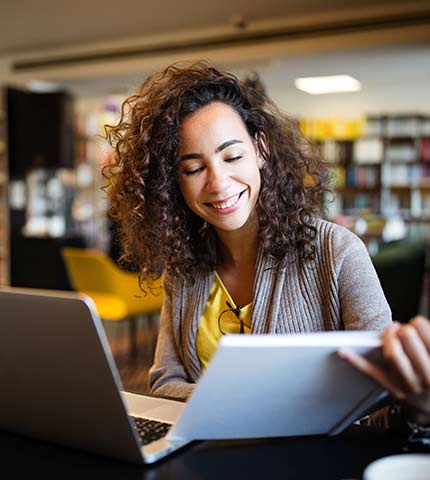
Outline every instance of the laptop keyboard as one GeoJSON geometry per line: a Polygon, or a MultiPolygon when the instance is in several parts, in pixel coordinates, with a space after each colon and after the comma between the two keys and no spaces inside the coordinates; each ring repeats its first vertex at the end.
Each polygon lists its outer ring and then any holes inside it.
{"type": "Polygon", "coordinates": [[[172,425],[158,421],[137,417],[131,416],[134,420],[143,445],[146,445],[165,436],[172,425]]]}

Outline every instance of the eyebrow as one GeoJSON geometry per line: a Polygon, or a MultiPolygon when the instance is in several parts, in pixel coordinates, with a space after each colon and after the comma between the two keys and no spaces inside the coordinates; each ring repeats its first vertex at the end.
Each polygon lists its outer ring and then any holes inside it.
{"type": "MultiPolygon", "coordinates": [[[[244,143],[240,140],[236,139],[232,139],[225,142],[224,142],[216,148],[215,153],[219,153],[223,150],[234,144],[240,143],[244,143]]],[[[198,153],[192,153],[188,154],[185,154],[180,157],[180,161],[182,161],[190,159],[198,159],[202,157],[202,154],[198,153]]]]}

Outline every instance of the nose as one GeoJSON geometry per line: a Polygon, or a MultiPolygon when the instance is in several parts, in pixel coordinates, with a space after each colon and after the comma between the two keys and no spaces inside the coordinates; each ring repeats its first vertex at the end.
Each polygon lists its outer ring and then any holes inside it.
{"type": "Polygon", "coordinates": [[[228,188],[229,182],[228,175],[226,169],[221,165],[216,165],[208,169],[208,174],[207,178],[206,187],[208,193],[219,193],[224,191],[228,188]]]}

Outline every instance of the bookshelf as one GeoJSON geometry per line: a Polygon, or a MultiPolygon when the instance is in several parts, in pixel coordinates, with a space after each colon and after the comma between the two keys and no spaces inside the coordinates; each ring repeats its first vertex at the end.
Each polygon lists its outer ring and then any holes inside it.
{"type": "Polygon", "coordinates": [[[354,231],[354,220],[365,218],[368,228],[356,231],[367,240],[372,239],[381,240],[385,224],[393,219],[403,222],[408,236],[414,238],[430,238],[430,115],[416,114],[391,114],[369,116],[363,119],[349,120],[341,120],[339,125],[330,125],[340,120],[307,120],[301,122],[303,132],[315,140],[323,157],[333,165],[336,199],[329,212],[329,219],[336,219],[342,216],[352,218],[351,226],[354,231]]]}
{"type": "Polygon", "coordinates": [[[0,90],[0,286],[4,286],[9,284],[9,220],[8,197],[8,171],[7,148],[7,126],[6,124],[7,120],[4,91],[0,90]]]}
{"type": "Polygon", "coordinates": [[[383,200],[382,214],[387,215],[397,214],[403,218],[413,236],[428,236],[430,227],[430,116],[418,115],[398,115],[381,117],[380,121],[383,134],[385,155],[381,173],[381,196],[383,200]]]}
{"type": "Polygon", "coordinates": [[[104,137],[104,125],[115,122],[118,109],[111,105],[107,109],[105,104],[99,102],[95,103],[78,103],[76,107],[76,135],[77,143],[75,165],[75,178],[76,194],[72,212],[74,224],[77,230],[86,240],[87,245],[108,252],[110,240],[110,227],[107,215],[108,207],[108,197],[102,187],[107,183],[102,174],[103,166],[109,162],[109,157],[113,152],[104,137]]]}

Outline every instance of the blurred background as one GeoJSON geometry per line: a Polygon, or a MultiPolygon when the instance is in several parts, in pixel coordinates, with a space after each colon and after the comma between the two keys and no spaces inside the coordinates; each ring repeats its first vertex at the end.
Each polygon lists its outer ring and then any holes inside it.
{"type": "Polygon", "coordinates": [[[326,217],[351,229],[365,241],[391,304],[398,318],[417,313],[429,314],[428,246],[430,239],[430,1],[407,2],[392,0],[282,0],[220,0],[208,3],[199,0],[113,1],[1,0],[0,13],[0,285],[63,289],[73,289],[61,256],[63,246],[98,249],[116,261],[119,255],[112,224],[109,220],[101,170],[111,152],[102,137],[104,125],[117,121],[122,100],[136,90],[148,74],[175,61],[204,59],[225,67],[267,93],[284,112],[298,119],[305,134],[314,140],[334,169],[336,197],[329,205],[326,217]]]}

